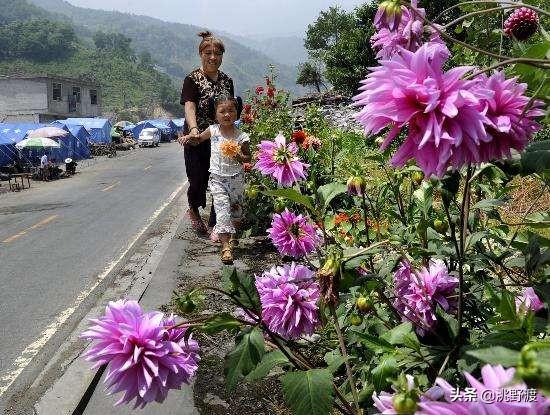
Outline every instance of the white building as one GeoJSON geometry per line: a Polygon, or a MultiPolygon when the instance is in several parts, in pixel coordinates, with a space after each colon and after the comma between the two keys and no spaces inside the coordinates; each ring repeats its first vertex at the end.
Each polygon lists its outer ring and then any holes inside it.
{"type": "Polygon", "coordinates": [[[96,117],[101,115],[101,105],[100,88],[98,84],[84,80],[49,76],[0,76],[0,122],[49,122],[57,119],[74,118],[96,117]]]}

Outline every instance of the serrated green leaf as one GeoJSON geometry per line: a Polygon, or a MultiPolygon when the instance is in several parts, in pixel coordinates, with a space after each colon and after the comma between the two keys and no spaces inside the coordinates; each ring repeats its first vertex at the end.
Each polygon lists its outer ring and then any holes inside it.
{"type": "Polygon", "coordinates": [[[515,367],[518,363],[520,355],[520,352],[513,350],[500,346],[495,346],[489,348],[476,350],[472,350],[465,352],[468,354],[483,362],[495,365],[500,364],[506,367],[515,367]]]}
{"type": "Polygon", "coordinates": [[[328,366],[327,369],[332,373],[339,369],[340,366],[345,362],[342,356],[339,351],[340,350],[332,350],[334,351],[327,352],[324,357],[324,359],[328,366]]]}
{"type": "Polygon", "coordinates": [[[341,183],[334,182],[322,186],[317,189],[317,194],[321,201],[321,205],[324,212],[328,206],[333,199],[337,196],[347,191],[347,186],[341,183]]]}
{"type": "Polygon", "coordinates": [[[404,344],[404,339],[407,334],[412,333],[413,328],[411,322],[405,322],[385,333],[380,337],[393,345],[397,345],[404,344]]]}
{"type": "Polygon", "coordinates": [[[280,197],[284,198],[301,205],[305,207],[308,211],[313,212],[314,210],[314,203],[311,197],[303,195],[295,189],[291,188],[283,188],[285,189],[268,190],[260,192],[269,196],[280,197]]]}
{"type": "Polygon", "coordinates": [[[238,321],[235,317],[228,313],[222,313],[214,316],[205,321],[202,325],[197,327],[196,330],[209,334],[213,334],[218,333],[225,330],[229,331],[233,331],[241,327],[242,323],[238,321]]]}
{"type": "Polygon", "coordinates": [[[379,337],[373,336],[369,334],[356,331],[352,330],[352,331],[358,338],[360,342],[370,349],[376,353],[390,352],[396,349],[392,344],[385,340],[379,337]]]}
{"type": "Polygon", "coordinates": [[[247,381],[253,381],[264,378],[275,366],[284,364],[289,362],[287,357],[279,350],[275,350],[268,353],[263,356],[262,360],[255,369],[246,376],[247,381]]]}
{"type": "Polygon", "coordinates": [[[265,348],[264,339],[261,330],[256,327],[250,330],[242,333],[237,339],[237,343],[234,349],[226,355],[224,373],[225,371],[228,390],[233,390],[239,380],[254,370],[261,361],[265,352],[265,348]]]}
{"type": "Polygon", "coordinates": [[[546,171],[550,170],[550,140],[545,140],[543,141],[535,142],[529,145],[521,155],[521,166],[522,174],[542,173],[546,171]]]}
{"type": "Polygon", "coordinates": [[[333,386],[331,373],[325,369],[311,369],[313,370],[290,372],[281,377],[283,388],[283,392],[285,400],[292,410],[295,415],[329,415],[331,410],[333,401],[333,386]]]}

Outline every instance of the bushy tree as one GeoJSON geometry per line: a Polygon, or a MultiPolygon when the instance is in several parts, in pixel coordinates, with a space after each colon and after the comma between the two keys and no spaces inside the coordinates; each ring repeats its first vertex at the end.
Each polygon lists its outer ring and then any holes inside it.
{"type": "Polygon", "coordinates": [[[99,31],[94,34],[93,39],[96,48],[102,51],[114,52],[119,53],[126,56],[133,55],[134,53],[130,45],[132,41],[130,38],[120,33],[107,33],[99,31]]]}
{"type": "Polygon", "coordinates": [[[326,87],[323,81],[322,71],[316,65],[309,61],[307,61],[299,66],[299,71],[296,83],[303,86],[314,86],[319,93],[320,91],[320,87],[321,85],[326,87]]]}

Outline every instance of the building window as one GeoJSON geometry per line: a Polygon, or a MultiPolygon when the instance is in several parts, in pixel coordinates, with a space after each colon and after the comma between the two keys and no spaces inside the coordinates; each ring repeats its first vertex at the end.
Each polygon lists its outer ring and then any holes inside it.
{"type": "Polygon", "coordinates": [[[53,87],[52,100],[57,101],[61,101],[62,99],[62,88],[61,83],[52,83],[53,87]]]}
{"type": "Polygon", "coordinates": [[[93,105],[97,105],[97,90],[90,89],[90,104],[93,105]]]}
{"type": "Polygon", "coordinates": [[[72,95],[75,97],[76,103],[80,103],[81,101],[81,92],[80,87],[73,87],[72,90],[72,95]]]}

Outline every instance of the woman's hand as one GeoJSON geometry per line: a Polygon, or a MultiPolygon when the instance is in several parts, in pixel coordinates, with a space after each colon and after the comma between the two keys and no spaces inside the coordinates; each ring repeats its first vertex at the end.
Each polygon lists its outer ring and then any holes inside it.
{"type": "Polygon", "coordinates": [[[199,144],[199,135],[195,133],[196,134],[190,134],[178,137],[178,142],[183,146],[190,145],[195,146],[199,144]]]}

